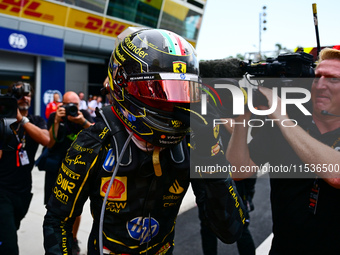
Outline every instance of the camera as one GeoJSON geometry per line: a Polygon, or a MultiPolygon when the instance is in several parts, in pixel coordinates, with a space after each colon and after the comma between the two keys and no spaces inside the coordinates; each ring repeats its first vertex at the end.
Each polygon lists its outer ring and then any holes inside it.
{"type": "Polygon", "coordinates": [[[303,52],[299,52],[297,53],[289,53],[281,54],[276,58],[267,58],[266,63],[258,62],[254,63],[248,62],[248,63],[241,61],[240,66],[244,73],[247,73],[256,77],[282,77],[280,78],[287,77],[295,78],[300,77],[314,77],[314,72],[313,55],[303,52]]]}
{"type": "Polygon", "coordinates": [[[65,108],[66,112],[66,116],[70,116],[74,117],[78,116],[78,108],[75,104],[71,103],[68,104],[60,106],[64,108],[65,108]]]}
{"type": "MultiPolygon", "coordinates": [[[[251,80],[256,81],[256,85],[248,79],[249,83],[256,86],[263,86],[271,89],[275,87],[279,89],[283,87],[295,87],[304,88],[310,90],[312,82],[311,79],[305,79],[308,78],[314,78],[314,64],[312,55],[304,52],[300,52],[296,53],[289,53],[281,54],[276,58],[267,58],[266,62],[258,62],[254,63],[250,62],[247,63],[242,61],[240,63],[240,67],[243,71],[245,75],[251,75],[251,80]]],[[[261,105],[267,105],[267,99],[255,88],[253,91],[253,97],[254,107],[261,105]]],[[[299,95],[292,95],[292,98],[299,98],[299,95]]]]}
{"type": "Polygon", "coordinates": [[[19,100],[20,99],[25,96],[28,96],[31,90],[31,87],[29,83],[22,83],[22,86],[17,88],[15,84],[12,88],[12,91],[8,94],[6,95],[11,96],[19,100]]]}
{"type": "Polygon", "coordinates": [[[18,120],[16,118],[17,114],[17,107],[18,109],[17,100],[18,100],[25,96],[28,96],[31,92],[31,86],[29,83],[21,82],[17,82],[11,87],[8,93],[4,95],[0,95],[0,150],[15,150],[15,144],[11,144],[12,139],[13,135],[11,125],[18,120]]]}
{"type": "MultiPolygon", "coordinates": [[[[203,83],[206,87],[202,90],[207,92],[209,101],[213,104],[217,106],[221,116],[228,118],[233,118],[239,115],[234,110],[242,107],[237,99],[241,97],[244,109],[248,108],[248,100],[251,94],[253,107],[257,107],[261,105],[268,106],[268,102],[265,96],[259,90],[259,85],[270,89],[277,88],[277,94],[280,98],[283,88],[290,87],[302,88],[310,90],[314,76],[314,71],[313,56],[303,52],[298,53],[288,53],[279,55],[277,58],[270,58],[261,63],[244,62],[239,60],[237,65],[228,65],[229,73],[238,74],[227,78],[216,75],[214,79],[208,78],[203,78],[203,83]],[[247,84],[240,86],[240,82],[243,82],[243,78],[247,80],[247,84]],[[232,90],[240,92],[236,95],[232,90]],[[239,71],[241,71],[242,77],[239,77],[239,71]],[[238,102],[236,106],[233,103],[238,102]]],[[[300,111],[297,111],[296,105],[287,105],[288,116],[300,118],[300,111]]],[[[214,71],[217,67],[208,63],[208,67],[202,66],[208,75],[205,77],[214,77],[214,71]]],[[[305,95],[301,93],[287,93],[289,98],[286,99],[297,99],[304,98],[305,95]]],[[[311,100],[303,105],[308,109],[311,110],[311,100]]]]}
{"type": "Polygon", "coordinates": [[[4,95],[0,95],[0,150],[15,150],[15,145],[10,144],[11,139],[13,133],[11,128],[11,124],[17,121],[16,117],[17,115],[17,100],[13,97],[8,96],[4,95]]]}

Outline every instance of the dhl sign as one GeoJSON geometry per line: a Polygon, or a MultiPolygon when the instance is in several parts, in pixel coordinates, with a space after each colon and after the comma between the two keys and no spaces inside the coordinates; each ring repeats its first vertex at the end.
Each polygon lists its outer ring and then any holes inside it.
{"type": "Polygon", "coordinates": [[[71,9],[72,14],[68,18],[68,23],[67,27],[89,32],[101,34],[109,36],[113,36],[115,37],[128,27],[132,25],[124,23],[119,22],[112,19],[105,18],[100,16],[98,16],[81,11],[73,9],[71,9]]]}
{"type": "Polygon", "coordinates": [[[0,0],[0,13],[36,21],[55,25],[79,30],[114,37],[132,24],[125,23],[109,18],[89,13],[56,3],[38,0],[0,0]]]}

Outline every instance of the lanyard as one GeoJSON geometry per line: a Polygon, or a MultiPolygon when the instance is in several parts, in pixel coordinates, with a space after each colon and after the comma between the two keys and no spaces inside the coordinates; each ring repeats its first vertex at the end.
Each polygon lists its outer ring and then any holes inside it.
{"type": "Polygon", "coordinates": [[[340,140],[340,135],[335,141],[331,147],[332,148],[334,149],[336,145],[340,140]]]}
{"type": "Polygon", "coordinates": [[[15,135],[18,142],[18,144],[16,152],[16,166],[19,167],[20,165],[20,157],[19,152],[22,152],[24,149],[26,145],[26,141],[25,136],[26,136],[26,132],[25,130],[22,138],[23,139],[20,139],[18,134],[17,131],[18,130],[19,130],[21,126],[20,127],[20,123],[17,130],[13,129],[12,127],[12,130],[14,134],[15,135]]]}
{"type": "MultiPolygon", "coordinates": [[[[313,186],[310,192],[309,201],[309,212],[315,215],[316,213],[318,198],[320,190],[319,182],[319,178],[317,175],[314,181],[313,186]]],[[[340,137],[338,137],[334,142],[331,147],[332,148],[334,149],[336,145],[340,140],[340,137]]]]}

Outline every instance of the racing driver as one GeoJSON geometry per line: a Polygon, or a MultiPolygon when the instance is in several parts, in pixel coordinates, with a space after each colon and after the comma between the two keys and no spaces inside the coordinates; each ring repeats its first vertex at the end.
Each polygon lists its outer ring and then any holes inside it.
{"type": "MultiPolygon", "coordinates": [[[[47,211],[44,220],[44,247],[47,254],[70,254],[72,242],[72,226],[75,218],[81,214],[85,202],[89,197],[93,223],[88,242],[88,254],[172,254],[174,246],[174,231],[176,218],[183,198],[190,183],[190,162],[189,148],[199,143],[198,135],[192,136],[195,132],[194,128],[190,129],[190,105],[200,102],[200,90],[198,62],[194,48],[184,39],[171,31],[156,29],[130,29],[119,35],[117,44],[111,56],[108,69],[109,85],[107,89],[111,97],[111,105],[97,110],[97,117],[101,120],[89,128],[81,131],[69,149],[63,162],[51,196],[46,207],[47,211]]],[[[229,175],[225,178],[201,179],[206,190],[205,214],[213,231],[224,242],[233,243],[241,236],[244,218],[241,207],[228,213],[235,205],[235,200],[228,204],[226,198],[234,184],[229,175]]],[[[207,136],[211,135],[210,144],[206,144],[201,156],[206,157],[206,161],[228,165],[219,140],[218,132],[209,125],[199,125],[207,136]]],[[[234,188],[233,196],[236,200],[238,195],[234,188]]]]}

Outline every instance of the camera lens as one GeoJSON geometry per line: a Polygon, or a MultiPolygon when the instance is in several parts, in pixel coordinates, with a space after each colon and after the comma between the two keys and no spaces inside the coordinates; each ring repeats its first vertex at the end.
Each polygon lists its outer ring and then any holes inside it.
{"type": "Polygon", "coordinates": [[[74,117],[78,116],[78,110],[77,106],[72,104],[72,106],[70,103],[67,114],[74,117]]]}
{"type": "Polygon", "coordinates": [[[78,116],[78,108],[75,104],[71,103],[64,105],[61,106],[65,108],[66,114],[66,115],[70,115],[70,116],[74,117],[78,116]]]}
{"type": "Polygon", "coordinates": [[[12,90],[12,94],[11,95],[17,99],[19,100],[20,99],[25,96],[28,96],[30,94],[31,88],[29,83],[23,83],[22,86],[19,87],[13,86],[12,90]]]}

